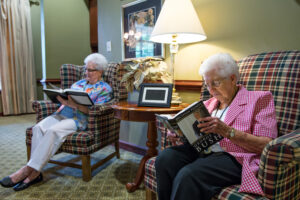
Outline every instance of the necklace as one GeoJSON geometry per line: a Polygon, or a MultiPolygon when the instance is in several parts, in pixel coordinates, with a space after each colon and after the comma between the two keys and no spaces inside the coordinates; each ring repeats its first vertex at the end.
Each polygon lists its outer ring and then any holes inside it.
{"type": "MultiPolygon", "coordinates": [[[[228,109],[229,105],[227,106],[226,107],[222,112],[219,118],[220,119],[222,119],[222,117],[226,110],[228,109]]],[[[214,116],[216,117],[217,114],[219,110],[219,104],[218,106],[214,116]]]]}
{"type": "MultiPolygon", "coordinates": [[[[222,119],[222,117],[225,112],[226,111],[233,100],[238,92],[239,88],[236,89],[238,90],[236,90],[234,95],[231,101],[230,102],[225,108],[221,114],[219,118],[220,119],[222,119]]],[[[220,104],[221,103],[219,103],[216,111],[214,115],[216,117],[217,114],[219,110],[220,104]]]]}

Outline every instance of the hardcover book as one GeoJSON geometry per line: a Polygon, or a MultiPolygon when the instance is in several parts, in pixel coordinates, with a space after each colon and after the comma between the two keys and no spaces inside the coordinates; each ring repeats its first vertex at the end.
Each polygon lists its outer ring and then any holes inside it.
{"type": "Polygon", "coordinates": [[[211,133],[208,134],[200,132],[200,128],[197,127],[198,123],[200,123],[196,118],[211,116],[202,101],[198,101],[193,103],[178,113],[174,115],[166,114],[156,114],[157,119],[161,121],[165,126],[167,128],[179,135],[180,135],[180,131],[188,141],[199,153],[224,138],[219,134],[211,133]]]}
{"type": "Polygon", "coordinates": [[[69,89],[43,89],[43,90],[50,100],[54,103],[60,103],[57,99],[57,98],[55,97],[60,96],[65,99],[68,99],[68,95],[72,96],[71,97],[76,103],[87,106],[91,106],[95,104],[93,102],[90,98],[88,94],[88,93],[81,91],[69,89]]]}

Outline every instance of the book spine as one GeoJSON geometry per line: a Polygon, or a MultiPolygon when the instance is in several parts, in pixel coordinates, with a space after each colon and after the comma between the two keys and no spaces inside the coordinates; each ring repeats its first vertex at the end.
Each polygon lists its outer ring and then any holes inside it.
{"type": "Polygon", "coordinates": [[[175,119],[169,119],[167,120],[170,125],[175,129],[179,129],[178,125],[175,119]]]}
{"type": "Polygon", "coordinates": [[[158,120],[162,122],[165,126],[167,128],[173,131],[178,130],[179,128],[176,122],[177,121],[170,119],[172,120],[159,116],[160,115],[156,115],[158,120]]]}

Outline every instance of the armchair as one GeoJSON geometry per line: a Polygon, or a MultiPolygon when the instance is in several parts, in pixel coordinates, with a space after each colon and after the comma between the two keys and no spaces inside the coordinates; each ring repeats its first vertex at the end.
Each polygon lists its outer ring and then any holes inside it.
{"type": "MultiPolygon", "coordinates": [[[[281,51],[279,52],[273,52],[257,54],[248,56],[238,61],[241,76],[240,81],[248,90],[267,90],[271,91],[274,97],[278,125],[279,137],[270,142],[263,150],[261,157],[258,175],[258,179],[265,194],[264,197],[238,192],[239,185],[234,185],[223,189],[214,199],[245,199],[249,200],[256,199],[300,199],[300,106],[300,51],[281,51]]],[[[145,175],[146,199],[156,199],[156,191],[155,158],[155,156],[146,162],[145,171],[145,175]]],[[[162,149],[166,148],[175,144],[168,140],[165,136],[168,130],[165,129],[162,124],[157,121],[157,126],[161,133],[162,149]]],[[[203,87],[201,97],[204,101],[209,98],[209,92],[203,87]]]]}
{"type": "MultiPolygon", "coordinates": [[[[113,109],[109,106],[119,101],[127,99],[127,91],[124,85],[120,82],[123,75],[126,71],[122,64],[110,63],[103,73],[103,79],[113,88],[113,97],[111,101],[101,105],[95,105],[89,108],[88,119],[88,125],[87,130],[75,132],[67,136],[66,140],[57,152],[64,152],[81,156],[82,165],[73,163],[51,160],[48,162],[66,166],[82,169],[82,177],[85,182],[91,180],[91,172],[115,156],[120,159],[119,148],[119,138],[120,120],[114,118],[113,109]],[[90,155],[95,152],[110,144],[115,144],[115,151],[102,160],[99,161],[91,166],[90,155]]],[[[60,67],[61,88],[69,88],[75,82],[83,78],[84,78],[84,67],[70,64],[65,64],[60,67]]],[[[58,108],[58,104],[55,104],[49,101],[34,101],[32,105],[37,115],[36,121],[38,122],[55,112],[58,108]]],[[[26,130],[27,159],[30,159],[32,128],[32,126],[26,130]]]]}

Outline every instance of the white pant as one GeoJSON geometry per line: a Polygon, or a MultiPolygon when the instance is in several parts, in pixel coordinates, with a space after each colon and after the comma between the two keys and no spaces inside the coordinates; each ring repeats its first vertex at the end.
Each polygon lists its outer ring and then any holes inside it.
{"type": "Polygon", "coordinates": [[[73,119],[64,118],[58,115],[53,115],[44,119],[37,124],[33,127],[32,132],[31,156],[29,162],[26,164],[38,171],[40,171],[46,165],[49,160],[56,152],[65,140],[68,135],[76,131],[77,129],[75,122],[73,119]]]}

